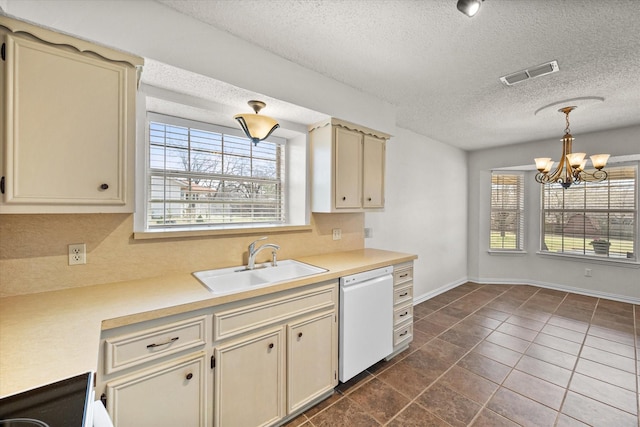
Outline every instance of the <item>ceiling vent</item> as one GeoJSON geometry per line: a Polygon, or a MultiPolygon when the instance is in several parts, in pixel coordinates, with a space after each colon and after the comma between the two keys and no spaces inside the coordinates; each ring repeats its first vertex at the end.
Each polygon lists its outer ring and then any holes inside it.
{"type": "Polygon", "coordinates": [[[510,86],[515,84],[529,79],[546,75],[559,71],[559,66],[556,60],[546,63],[527,69],[520,71],[501,77],[500,76],[500,81],[506,85],[510,86]]]}

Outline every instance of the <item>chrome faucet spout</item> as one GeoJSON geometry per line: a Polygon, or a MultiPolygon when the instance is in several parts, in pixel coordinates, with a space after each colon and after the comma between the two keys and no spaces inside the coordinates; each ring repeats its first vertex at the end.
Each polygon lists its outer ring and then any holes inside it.
{"type": "Polygon", "coordinates": [[[247,269],[252,271],[255,267],[255,260],[257,255],[264,249],[271,248],[274,252],[281,248],[276,244],[265,244],[261,246],[256,249],[255,244],[259,241],[267,239],[267,237],[262,238],[257,240],[251,243],[248,248],[248,262],[247,269]]]}

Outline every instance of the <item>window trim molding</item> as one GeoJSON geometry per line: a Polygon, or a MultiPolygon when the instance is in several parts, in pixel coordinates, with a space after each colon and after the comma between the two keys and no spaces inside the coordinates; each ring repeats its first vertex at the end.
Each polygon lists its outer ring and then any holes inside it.
{"type": "Polygon", "coordinates": [[[517,170],[510,170],[492,169],[489,174],[490,183],[489,198],[489,237],[487,253],[491,255],[515,255],[515,256],[528,254],[526,247],[527,241],[526,237],[527,231],[527,211],[526,188],[526,183],[525,179],[527,174],[523,171],[517,170]],[[522,201],[522,210],[520,214],[522,226],[521,226],[519,238],[521,242],[520,248],[508,249],[491,247],[491,226],[493,209],[491,197],[493,193],[493,178],[494,174],[509,175],[518,175],[522,181],[521,183],[522,201]]]}

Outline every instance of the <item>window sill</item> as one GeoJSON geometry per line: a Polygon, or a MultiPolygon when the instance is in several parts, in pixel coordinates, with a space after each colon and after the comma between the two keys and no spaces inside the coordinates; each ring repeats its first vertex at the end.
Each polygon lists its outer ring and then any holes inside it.
{"type": "Polygon", "coordinates": [[[544,257],[551,258],[561,259],[563,258],[578,262],[601,264],[616,264],[621,267],[640,268],[640,263],[636,260],[629,260],[621,258],[611,258],[583,255],[578,255],[563,253],[558,253],[543,251],[539,251],[535,253],[544,257]]]}
{"type": "Polygon", "coordinates": [[[514,256],[523,256],[527,254],[527,252],[522,250],[503,250],[489,249],[487,252],[491,255],[496,255],[503,256],[501,255],[514,256]]]}
{"type": "Polygon", "coordinates": [[[305,232],[313,230],[311,225],[283,225],[281,226],[269,225],[263,226],[252,226],[244,228],[211,228],[199,227],[175,229],[169,228],[164,228],[153,230],[134,232],[133,239],[136,240],[169,239],[214,236],[226,237],[227,236],[236,236],[277,233],[296,232],[300,231],[305,232]]]}

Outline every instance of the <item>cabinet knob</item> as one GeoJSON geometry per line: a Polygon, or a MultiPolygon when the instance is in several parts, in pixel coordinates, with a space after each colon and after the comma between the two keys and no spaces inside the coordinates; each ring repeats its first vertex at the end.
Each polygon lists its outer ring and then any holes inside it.
{"type": "Polygon", "coordinates": [[[372,198],[370,197],[368,197],[368,201],[372,201],[372,198]]]}
{"type": "Polygon", "coordinates": [[[301,332],[298,333],[298,338],[301,338],[303,335],[303,333],[301,332]]]}
{"type": "Polygon", "coordinates": [[[273,349],[274,348],[274,344],[272,343],[270,343],[268,347],[269,349],[273,349]]]}
{"type": "Polygon", "coordinates": [[[193,374],[192,373],[188,373],[186,376],[186,380],[191,380],[193,378],[193,374]]]}
{"type": "Polygon", "coordinates": [[[107,190],[109,187],[109,185],[105,183],[104,183],[100,185],[100,189],[103,190],[107,190]]]}
{"type": "Polygon", "coordinates": [[[342,199],[344,202],[346,200],[346,196],[343,196],[342,199]]]}

